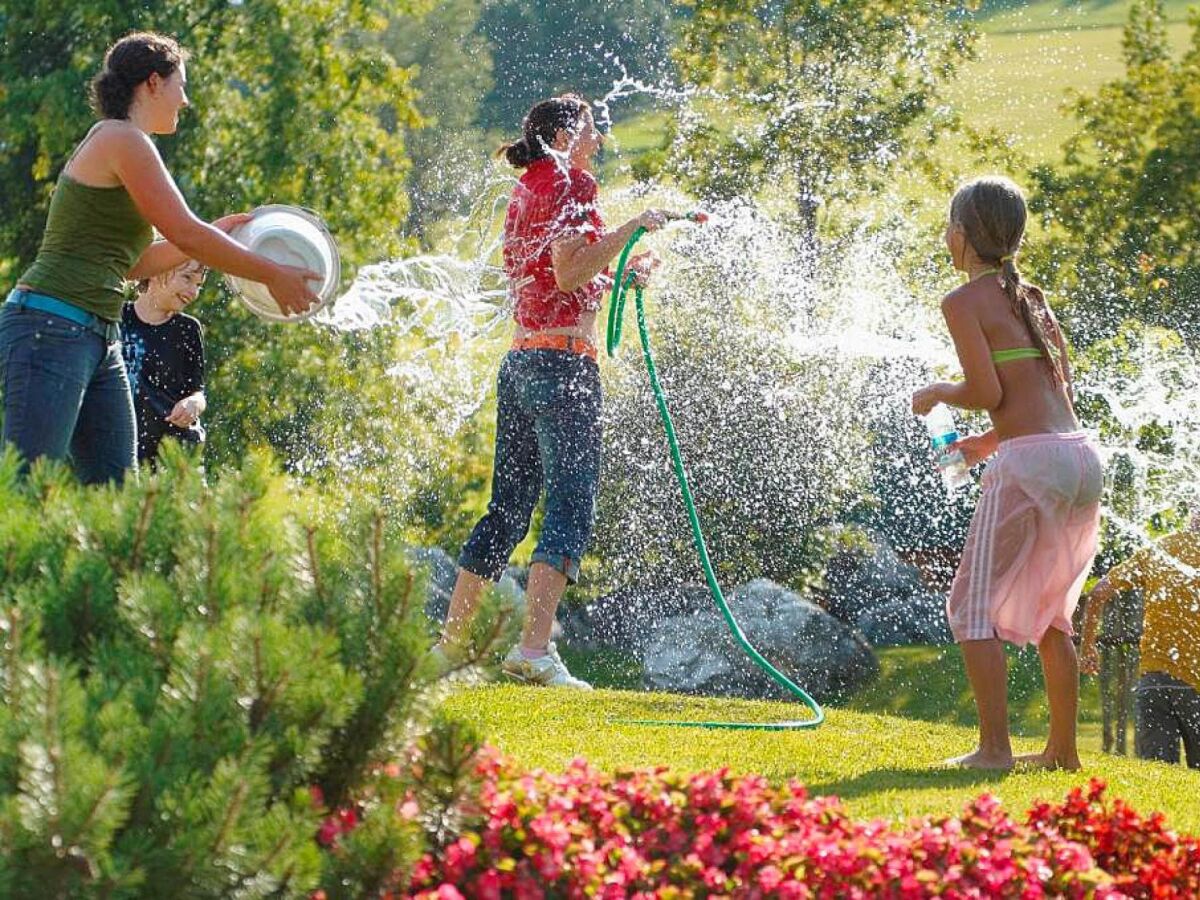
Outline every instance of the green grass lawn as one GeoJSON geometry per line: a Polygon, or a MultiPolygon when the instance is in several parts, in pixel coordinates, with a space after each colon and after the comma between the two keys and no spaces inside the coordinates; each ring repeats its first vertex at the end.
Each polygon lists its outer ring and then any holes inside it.
{"type": "MultiPolygon", "coordinates": [[[[878,713],[972,727],[976,721],[973,698],[963,670],[960,653],[955,646],[910,646],[877,649],[881,672],[879,678],[846,701],[846,708],[859,712],[878,713]]],[[[1048,715],[1038,656],[1032,648],[1019,652],[1009,647],[1009,708],[1011,725],[1014,735],[1036,739],[1046,736],[1048,715]]],[[[622,690],[639,690],[643,681],[641,667],[634,657],[617,652],[580,653],[564,647],[562,653],[572,672],[599,687],[622,690]]],[[[1097,680],[1089,677],[1082,680],[1080,712],[1080,747],[1085,751],[1100,752],[1102,718],[1097,680]]]]}
{"type": "MultiPolygon", "coordinates": [[[[962,665],[961,655],[956,646],[910,646],[879,649],[878,653],[881,669],[880,677],[848,701],[847,706],[856,711],[888,714],[971,727],[977,723],[974,702],[962,665]]],[[[1009,708],[1011,727],[1015,735],[1041,739],[1047,732],[1048,714],[1038,655],[1032,647],[1020,652],[1008,647],[1009,673],[1009,708]]],[[[1086,751],[1100,751],[1101,714],[1098,684],[1095,678],[1086,677],[1082,680],[1080,710],[1080,746],[1086,751]]]]}
{"type": "MultiPolygon", "coordinates": [[[[503,685],[488,685],[458,690],[444,701],[448,712],[475,723],[490,742],[526,766],[557,769],[580,754],[605,771],[664,765],[687,772],[727,767],[737,773],[759,773],[776,782],[797,778],[816,793],[838,795],[854,815],[894,819],[959,810],[968,799],[987,789],[999,796],[1009,810],[1022,813],[1036,799],[1056,799],[1094,775],[1106,779],[1114,792],[1129,800],[1139,812],[1164,811],[1175,828],[1200,833],[1199,773],[1181,768],[1086,752],[1083,773],[1019,772],[1003,775],[938,768],[941,759],[970,749],[975,735],[970,727],[843,709],[830,710],[826,724],[817,730],[780,733],[645,727],[619,722],[633,717],[774,721],[799,718],[797,705],[606,690],[584,693],[503,685]]],[[[1017,752],[1040,749],[1035,739],[1017,739],[1017,752]]]]}

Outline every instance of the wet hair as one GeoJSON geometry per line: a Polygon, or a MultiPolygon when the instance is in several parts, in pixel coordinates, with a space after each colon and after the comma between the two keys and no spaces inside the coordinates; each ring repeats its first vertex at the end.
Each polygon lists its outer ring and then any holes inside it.
{"type": "Polygon", "coordinates": [[[1023,321],[1034,345],[1042,352],[1047,365],[1056,381],[1060,383],[1064,380],[1058,349],[1048,336],[1053,321],[1043,293],[1040,288],[1022,281],[1015,259],[1024,235],[1027,218],[1027,208],[1021,189],[1010,179],[997,176],[988,176],[975,179],[959,187],[951,201],[950,222],[962,227],[966,239],[982,261],[994,264],[1000,271],[1003,287],[1014,313],[1023,321]]]}
{"type": "Polygon", "coordinates": [[[525,168],[533,162],[551,155],[549,151],[559,130],[572,131],[578,129],[586,111],[590,109],[589,104],[578,95],[568,94],[541,101],[534,105],[523,119],[522,126],[523,137],[518,141],[502,145],[498,152],[515,168],[525,168]]]}
{"type": "Polygon", "coordinates": [[[120,39],[106,52],[103,69],[93,79],[91,87],[92,103],[98,114],[106,118],[127,119],[136,87],[149,79],[153,73],[165,79],[172,75],[188,58],[188,54],[173,38],[150,32],[134,32],[120,39]]]}

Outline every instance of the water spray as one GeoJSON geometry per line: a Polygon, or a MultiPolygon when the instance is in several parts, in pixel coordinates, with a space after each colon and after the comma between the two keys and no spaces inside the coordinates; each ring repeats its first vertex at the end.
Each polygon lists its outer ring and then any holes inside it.
{"type": "MultiPolygon", "coordinates": [[[[620,341],[622,320],[627,292],[630,286],[634,287],[637,322],[644,359],[655,400],[668,441],[674,470],[691,526],[694,541],[711,595],[735,641],[756,665],[790,694],[810,709],[814,715],[812,719],[767,723],[708,721],[646,720],[619,720],[629,724],[747,730],[784,731],[816,728],[825,721],[824,711],[812,697],[764,658],[750,643],[733,615],[716,578],[690,488],[670,413],[658,379],[650,347],[643,300],[644,290],[636,271],[626,275],[627,262],[634,246],[647,231],[640,226],[631,236],[619,257],[609,309],[606,347],[609,357],[614,356],[620,341]]],[[[682,217],[702,224],[708,217],[702,213],[692,213],[682,217]]]]}

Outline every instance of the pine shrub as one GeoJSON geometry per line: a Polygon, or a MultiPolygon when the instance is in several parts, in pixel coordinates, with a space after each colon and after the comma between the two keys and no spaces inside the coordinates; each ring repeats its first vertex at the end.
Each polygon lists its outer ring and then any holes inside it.
{"type": "MultiPolygon", "coordinates": [[[[430,640],[422,609],[423,586],[376,510],[333,510],[279,473],[269,457],[256,456],[210,483],[191,457],[172,447],[156,471],[119,487],[83,488],[62,467],[39,464],[23,478],[12,453],[0,459],[0,840],[0,897],[106,897],[304,897],[321,888],[330,897],[368,897],[425,852],[424,828],[399,813],[403,798],[423,791],[420,778],[388,766],[419,733],[430,676],[419,665],[430,640]],[[321,852],[317,831],[331,809],[353,809],[355,833],[335,854],[321,852]]],[[[458,727],[443,723],[428,745],[470,758],[474,741],[458,727]]]]}

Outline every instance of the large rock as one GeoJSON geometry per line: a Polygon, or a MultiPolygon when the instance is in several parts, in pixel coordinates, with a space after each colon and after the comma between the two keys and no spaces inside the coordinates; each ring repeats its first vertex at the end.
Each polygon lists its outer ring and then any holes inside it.
{"type": "MultiPolygon", "coordinates": [[[[409,550],[409,557],[415,565],[426,568],[428,572],[428,582],[425,611],[431,621],[444,622],[457,576],[458,568],[456,561],[439,547],[425,548],[417,547],[409,550]]],[[[495,587],[503,601],[511,602],[518,618],[524,617],[525,594],[517,580],[520,571],[511,566],[495,587]]]]}
{"type": "Polygon", "coordinates": [[[873,646],[898,646],[916,644],[947,644],[953,642],[945,608],[945,596],[924,590],[901,600],[896,600],[865,611],[860,615],[857,623],[859,629],[873,646]]]}
{"type": "Polygon", "coordinates": [[[560,605],[559,616],[565,641],[580,649],[616,649],[639,653],[667,619],[677,616],[686,616],[713,606],[707,587],[689,584],[658,587],[633,585],[601,597],[586,605],[560,605]]]}
{"type": "Polygon", "coordinates": [[[823,607],[844,622],[858,628],[872,645],[891,646],[913,644],[944,644],[953,642],[945,612],[945,595],[930,589],[922,579],[919,569],[900,558],[884,537],[878,533],[868,532],[868,545],[836,553],[827,564],[824,577],[826,588],[822,595],[823,607]]]}
{"type": "Polygon", "coordinates": [[[907,597],[918,591],[926,590],[917,569],[901,560],[894,550],[882,536],[871,534],[868,545],[836,553],[827,563],[824,575],[826,589],[824,593],[825,609],[849,625],[855,623],[864,612],[907,597]]]}
{"type": "MultiPolygon", "coordinates": [[[[878,673],[878,663],[871,649],[861,635],[813,603],[766,579],[757,579],[735,590],[728,598],[732,612],[750,643],[774,666],[820,701],[846,696],[872,680],[878,673]]],[[[683,693],[754,698],[783,698],[791,696],[753,663],[736,642],[712,601],[692,613],[674,616],[657,623],[644,651],[645,684],[648,688],[683,693]]]]}

